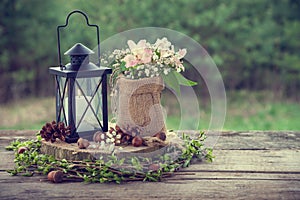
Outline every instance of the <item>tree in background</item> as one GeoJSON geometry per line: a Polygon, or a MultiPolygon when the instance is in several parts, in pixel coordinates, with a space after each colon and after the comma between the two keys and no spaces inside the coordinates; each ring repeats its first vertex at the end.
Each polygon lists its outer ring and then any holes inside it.
{"type": "MultiPolygon", "coordinates": [[[[75,9],[80,9],[88,14],[91,22],[100,25],[102,40],[119,32],[134,28],[154,26],[169,28],[184,33],[193,38],[205,47],[216,63],[223,77],[227,89],[232,90],[242,89],[255,90],[272,90],[280,97],[292,96],[299,99],[300,79],[300,58],[299,54],[300,40],[300,2],[296,0],[273,0],[267,1],[253,0],[233,1],[165,0],[142,1],[138,0],[117,0],[113,1],[95,0],[86,1],[78,0],[69,1],[9,0],[2,0],[0,7],[0,102],[5,102],[25,96],[46,96],[53,95],[52,90],[54,84],[48,73],[48,66],[57,65],[56,26],[65,23],[66,14],[75,9]]],[[[92,48],[96,45],[94,33],[82,31],[85,27],[85,22],[73,16],[70,22],[71,27],[62,34],[62,52],[71,47],[75,42],[79,41],[92,48]]],[[[194,74],[187,74],[192,78],[194,74]]],[[[64,62],[68,62],[65,58],[64,62]]]]}

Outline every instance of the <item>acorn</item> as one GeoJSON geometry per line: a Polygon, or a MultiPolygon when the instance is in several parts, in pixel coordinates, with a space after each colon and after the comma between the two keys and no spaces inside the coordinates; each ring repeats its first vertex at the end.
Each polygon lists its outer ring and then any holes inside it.
{"type": "Polygon", "coordinates": [[[17,152],[19,153],[17,154],[21,154],[28,150],[28,148],[23,146],[21,147],[19,147],[17,152]]]}
{"type": "Polygon", "coordinates": [[[87,139],[79,138],[77,142],[77,144],[80,150],[81,149],[86,149],[90,144],[88,140],[87,139]]]}
{"type": "Polygon", "coordinates": [[[132,140],[132,145],[135,147],[140,147],[143,143],[143,139],[139,136],[135,136],[132,140]]]}
{"type": "Polygon", "coordinates": [[[58,170],[59,171],[53,171],[49,172],[47,176],[48,180],[53,182],[54,183],[61,183],[63,180],[63,172],[58,170]]]}
{"type": "Polygon", "coordinates": [[[166,139],[166,135],[165,132],[161,132],[163,131],[157,133],[152,137],[156,137],[163,141],[167,140],[166,139]]]}

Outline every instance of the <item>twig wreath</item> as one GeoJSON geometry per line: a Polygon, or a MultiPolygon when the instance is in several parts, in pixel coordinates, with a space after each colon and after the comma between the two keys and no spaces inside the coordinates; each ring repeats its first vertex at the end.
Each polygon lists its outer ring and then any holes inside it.
{"type": "Polygon", "coordinates": [[[179,157],[174,162],[168,154],[161,155],[160,158],[154,161],[136,156],[132,157],[129,159],[124,158],[120,159],[113,153],[107,157],[108,159],[99,158],[95,160],[71,161],[65,159],[59,160],[55,159],[52,155],[42,154],[40,151],[42,138],[39,133],[35,140],[20,141],[20,140],[13,141],[10,145],[5,148],[8,150],[15,151],[15,168],[11,170],[6,171],[12,175],[21,175],[25,176],[42,175],[48,175],[48,180],[57,183],[64,181],[82,181],[92,183],[99,183],[112,182],[119,183],[129,181],[162,181],[163,179],[171,176],[181,168],[188,167],[192,161],[197,161],[206,160],[211,162],[213,158],[212,149],[203,147],[203,143],[206,137],[204,132],[200,132],[194,140],[188,134],[182,134],[182,139],[184,142],[183,148],[179,157]]]}

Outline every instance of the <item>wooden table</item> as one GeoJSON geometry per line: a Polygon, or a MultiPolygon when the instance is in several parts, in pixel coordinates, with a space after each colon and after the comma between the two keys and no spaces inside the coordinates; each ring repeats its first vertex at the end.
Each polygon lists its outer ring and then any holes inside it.
{"type": "Polygon", "coordinates": [[[214,149],[214,154],[216,157],[213,163],[204,163],[194,164],[178,173],[174,176],[162,182],[134,182],[124,183],[120,185],[114,184],[101,184],[67,183],[55,184],[45,181],[44,177],[40,176],[29,177],[15,176],[10,176],[5,170],[14,168],[14,153],[4,149],[11,141],[17,138],[33,138],[36,131],[6,131],[2,130],[0,133],[0,199],[113,199],[200,199],[300,199],[300,132],[292,132],[288,131],[276,132],[267,131],[265,132],[222,132],[214,149]]]}

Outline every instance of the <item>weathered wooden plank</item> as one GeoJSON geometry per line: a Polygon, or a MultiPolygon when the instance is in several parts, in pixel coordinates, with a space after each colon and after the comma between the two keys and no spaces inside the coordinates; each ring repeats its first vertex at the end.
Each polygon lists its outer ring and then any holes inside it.
{"type": "MultiPolygon", "coordinates": [[[[215,146],[216,149],[229,149],[236,150],[234,149],[245,150],[250,150],[255,149],[253,150],[282,149],[300,149],[300,132],[290,131],[254,131],[244,132],[229,131],[221,133],[215,146]]],[[[213,136],[217,133],[212,133],[213,136]]],[[[207,136],[209,137],[210,132],[207,136]]]]}
{"type": "Polygon", "coordinates": [[[198,165],[191,165],[187,170],[223,170],[246,171],[257,171],[274,172],[278,171],[293,172],[300,172],[300,150],[292,150],[286,149],[284,150],[215,150],[214,153],[215,157],[214,162],[210,163],[205,162],[198,165]]]}
{"type": "Polygon", "coordinates": [[[4,171],[9,169],[13,169],[14,167],[14,152],[8,152],[10,151],[2,152],[0,150],[0,171],[4,171]]]}
{"type": "Polygon", "coordinates": [[[223,179],[213,180],[209,179],[195,180],[171,180],[166,182],[150,183],[131,182],[119,185],[105,184],[88,184],[78,183],[56,184],[52,184],[42,181],[41,183],[36,177],[28,178],[23,178],[9,177],[6,182],[0,182],[1,191],[0,196],[4,199],[47,199],[51,198],[60,199],[131,199],[151,199],[155,198],[162,199],[214,199],[218,198],[233,199],[300,199],[300,181],[272,180],[251,180],[229,179],[223,179]],[[18,182],[10,181],[17,178],[18,182]]]}
{"type": "MultiPolygon", "coordinates": [[[[14,177],[9,176],[4,170],[13,168],[13,152],[4,151],[4,148],[10,141],[19,137],[30,138],[34,138],[36,131],[0,131],[0,199],[48,199],[52,198],[61,199],[143,199],[151,199],[155,198],[164,199],[214,199],[218,198],[233,199],[300,199],[300,153],[299,132],[222,132],[216,145],[214,153],[216,157],[213,163],[202,163],[194,164],[178,173],[174,176],[162,182],[156,183],[150,183],[132,182],[119,185],[111,184],[85,184],[81,183],[53,184],[47,182],[43,176],[27,177],[18,176],[14,177]]],[[[217,137],[218,133],[208,133],[212,136],[217,137]]]]}
{"type": "Polygon", "coordinates": [[[171,177],[165,180],[168,182],[174,180],[182,181],[187,180],[250,180],[260,180],[289,181],[300,181],[300,171],[299,173],[295,172],[294,173],[290,172],[267,172],[245,171],[241,171],[237,172],[233,170],[234,171],[215,171],[211,170],[203,171],[199,170],[195,171],[189,170],[185,170],[187,171],[182,171],[178,172],[171,177]]]}
{"type": "MultiPolygon", "coordinates": [[[[300,131],[251,131],[247,132],[237,131],[226,131],[220,132],[210,131],[207,132],[208,138],[211,142],[209,143],[215,144],[213,149],[233,149],[255,150],[280,149],[300,149],[300,131]]],[[[30,139],[35,138],[35,134],[37,133],[37,130],[0,130],[0,143],[11,141],[19,138],[23,139],[30,138],[30,139]]],[[[196,131],[180,131],[187,133],[196,133],[196,131]]]]}

